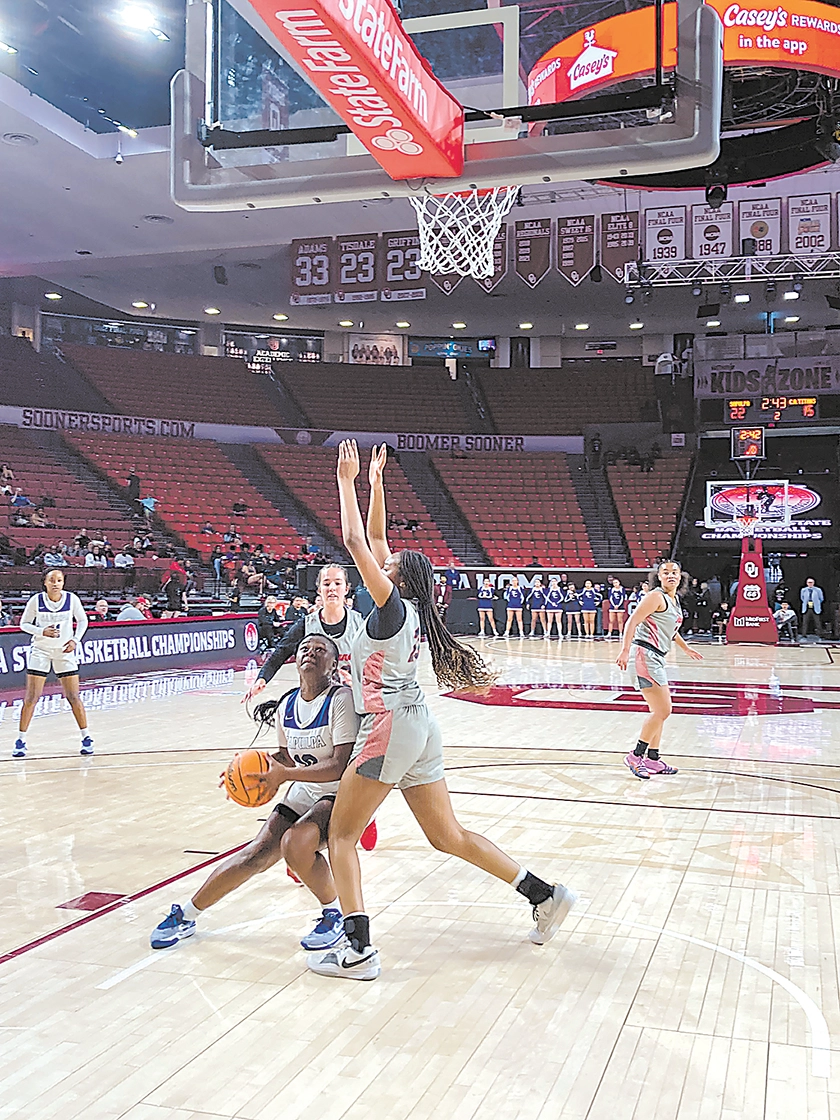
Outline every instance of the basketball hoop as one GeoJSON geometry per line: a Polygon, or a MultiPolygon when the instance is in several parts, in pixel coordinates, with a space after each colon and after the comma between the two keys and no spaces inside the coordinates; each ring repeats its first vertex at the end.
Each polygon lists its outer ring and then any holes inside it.
{"type": "Polygon", "coordinates": [[[421,253],[418,264],[422,270],[436,274],[454,273],[479,279],[490,278],[494,272],[494,242],[503,220],[514,204],[520,190],[519,186],[497,186],[489,189],[477,189],[440,195],[422,193],[408,198],[417,214],[421,253]]]}
{"type": "Polygon", "coordinates": [[[755,514],[745,514],[737,515],[735,519],[740,529],[742,537],[747,537],[752,538],[754,535],[754,531],[759,519],[755,514]]]}

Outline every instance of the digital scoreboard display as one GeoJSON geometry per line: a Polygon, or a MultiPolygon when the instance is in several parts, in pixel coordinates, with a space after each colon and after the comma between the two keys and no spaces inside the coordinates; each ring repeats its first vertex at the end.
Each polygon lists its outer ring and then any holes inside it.
{"type": "Polygon", "coordinates": [[[730,399],[726,400],[726,417],[730,423],[745,424],[759,423],[766,426],[781,423],[798,423],[812,421],[819,418],[818,396],[760,396],[758,397],[730,399]]]}
{"type": "Polygon", "coordinates": [[[733,428],[731,432],[731,460],[765,459],[764,442],[764,429],[760,427],[733,428]]]}

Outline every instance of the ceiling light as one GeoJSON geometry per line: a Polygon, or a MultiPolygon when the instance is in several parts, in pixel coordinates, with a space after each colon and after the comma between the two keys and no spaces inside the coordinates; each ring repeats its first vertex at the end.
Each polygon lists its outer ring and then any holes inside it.
{"type": "Polygon", "coordinates": [[[702,296],[703,292],[702,287],[699,283],[696,283],[692,286],[691,293],[694,297],[698,297],[702,296]]]}
{"type": "Polygon", "coordinates": [[[137,300],[132,302],[131,306],[137,309],[144,309],[148,308],[149,304],[145,301],[141,300],[137,300]]]}
{"type": "Polygon", "coordinates": [[[150,31],[154,28],[157,21],[154,15],[148,8],[138,5],[127,5],[119,14],[117,18],[127,27],[134,30],[150,31]]]}
{"type": "Polygon", "coordinates": [[[53,301],[62,299],[62,294],[55,292],[48,292],[44,294],[44,298],[53,301]]]}
{"type": "Polygon", "coordinates": [[[403,329],[409,328],[410,324],[408,321],[402,320],[395,323],[396,327],[403,329]]]}
{"type": "Polygon", "coordinates": [[[519,325],[519,329],[524,330],[529,330],[533,328],[533,322],[521,322],[519,325]]]}
{"type": "Polygon", "coordinates": [[[137,131],[129,127],[122,124],[116,124],[119,131],[135,139],[138,135],[137,131]]]}
{"type": "Polygon", "coordinates": [[[789,290],[784,292],[783,296],[784,300],[796,300],[801,297],[799,291],[793,290],[789,290]]]}
{"type": "Polygon", "coordinates": [[[574,329],[580,331],[584,331],[589,329],[589,323],[576,323],[574,329]]]}
{"type": "Polygon", "coordinates": [[[735,303],[745,304],[750,302],[750,295],[746,293],[737,293],[733,298],[735,303]]]}
{"type": "Polygon", "coordinates": [[[720,320],[715,319],[711,319],[706,321],[706,327],[711,328],[715,328],[721,326],[720,320]]]}
{"type": "Polygon", "coordinates": [[[272,315],[273,319],[280,322],[287,321],[289,317],[286,313],[279,312],[272,315]]]}
{"type": "Polygon", "coordinates": [[[203,310],[205,314],[214,316],[221,314],[220,309],[213,307],[207,307],[203,310]]]}
{"type": "Polygon", "coordinates": [[[14,55],[18,53],[17,49],[8,44],[4,42],[0,42],[0,51],[1,51],[10,55],[14,55]]]}
{"type": "Polygon", "coordinates": [[[635,299],[634,293],[628,289],[625,294],[624,299],[625,304],[629,305],[633,303],[635,299]]]}
{"type": "Polygon", "coordinates": [[[338,325],[345,328],[352,327],[355,323],[351,320],[344,319],[340,321],[338,325]]]}
{"type": "Polygon", "coordinates": [[[644,328],[644,323],[640,321],[637,321],[629,324],[629,328],[632,330],[638,330],[644,328]]]}
{"type": "Polygon", "coordinates": [[[784,316],[784,323],[794,323],[800,321],[800,317],[795,315],[784,316]]]}
{"type": "Polygon", "coordinates": [[[455,329],[465,329],[467,325],[465,322],[460,321],[452,322],[452,327],[455,329]]]}
{"type": "Polygon", "coordinates": [[[706,202],[710,209],[715,210],[719,210],[727,199],[727,185],[723,182],[707,182],[705,193],[706,202]]]}

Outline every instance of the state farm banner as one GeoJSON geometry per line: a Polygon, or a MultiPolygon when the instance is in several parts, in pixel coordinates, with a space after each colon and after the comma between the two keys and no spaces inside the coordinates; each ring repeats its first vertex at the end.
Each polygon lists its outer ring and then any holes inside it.
{"type": "Polygon", "coordinates": [[[791,197],[787,198],[788,220],[788,251],[793,254],[802,255],[823,254],[831,248],[831,195],[827,193],[813,195],[791,197]]]}
{"type": "Polygon", "coordinates": [[[714,209],[704,204],[693,205],[691,209],[692,233],[692,258],[697,260],[724,259],[733,257],[733,235],[734,207],[732,202],[726,202],[718,209],[714,209]]]}
{"type": "Polygon", "coordinates": [[[495,289],[508,272],[508,228],[507,224],[503,223],[494,241],[493,248],[493,272],[491,276],[479,279],[474,277],[475,281],[484,291],[489,293],[495,289]]]}
{"type": "Polygon", "coordinates": [[[645,260],[652,263],[662,263],[682,261],[686,255],[686,208],[681,206],[645,210],[645,260]]]}
{"type": "Polygon", "coordinates": [[[463,108],[438,81],[404,29],[391,0],[367,0],[364,5],[353,0],[318,0],[306,9],[288,0],[247,0],[280,41],[308,79],[393,180],[456,177],[464,170],[463,108]]]}
{"type": "Polygon", "coordinates": [[[516,274],[531,288],[535,288],[549,271],[551,254],[551,218],[540,218],[516,222],[514,228],[514,257],[516,274]]]}
{"type": "Polygon", "coordinates": [[[613,278],[621,283],[625,280],[625,266],[639,258],[639,212],[620,212],[601,214],[601,265],[613,278]]]}
{"type": "MultiPolygon", "coordinates": [[[[778,255],[781,251],[781,198],[753,200],[739,203],[739,224],[741,243],[739,247],[740,252],[746,239],[752,239],[755,243],[754,256],[765,256],[778,255]]],[[[837,49],[840,50],[840,41],[837,49]]]]}
{"type": "Polygon", "coordinates": [[[822,357],[731,360],[715,360],[695,362],[694,379],[694,396],[700,398],[720,398],[748,393],[766,396],[785,396],[803,391],[816,394],[836,393],[840,391],[840,356],[822,357]]]}
{"type": "Polygon", "coordinates": [[[557,245],[556,264],[558,271],[575,287],[589,274],[595,263],[595,215],[576,215],[567,217],[559,217],[557,221],[557,245]]]}

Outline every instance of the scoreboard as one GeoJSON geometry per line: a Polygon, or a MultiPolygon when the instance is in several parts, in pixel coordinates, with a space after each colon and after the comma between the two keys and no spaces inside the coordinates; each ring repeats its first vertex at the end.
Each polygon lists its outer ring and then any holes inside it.
{"type": "Polygon", "coordinates": [[[746,398],[734,398],[726,400],[726,419],[732,424],[759,424],[770,426],[781,423],[801,423],[815,420],[819,418],[818,396],[781,396],[775,395],[746,398]]]}

